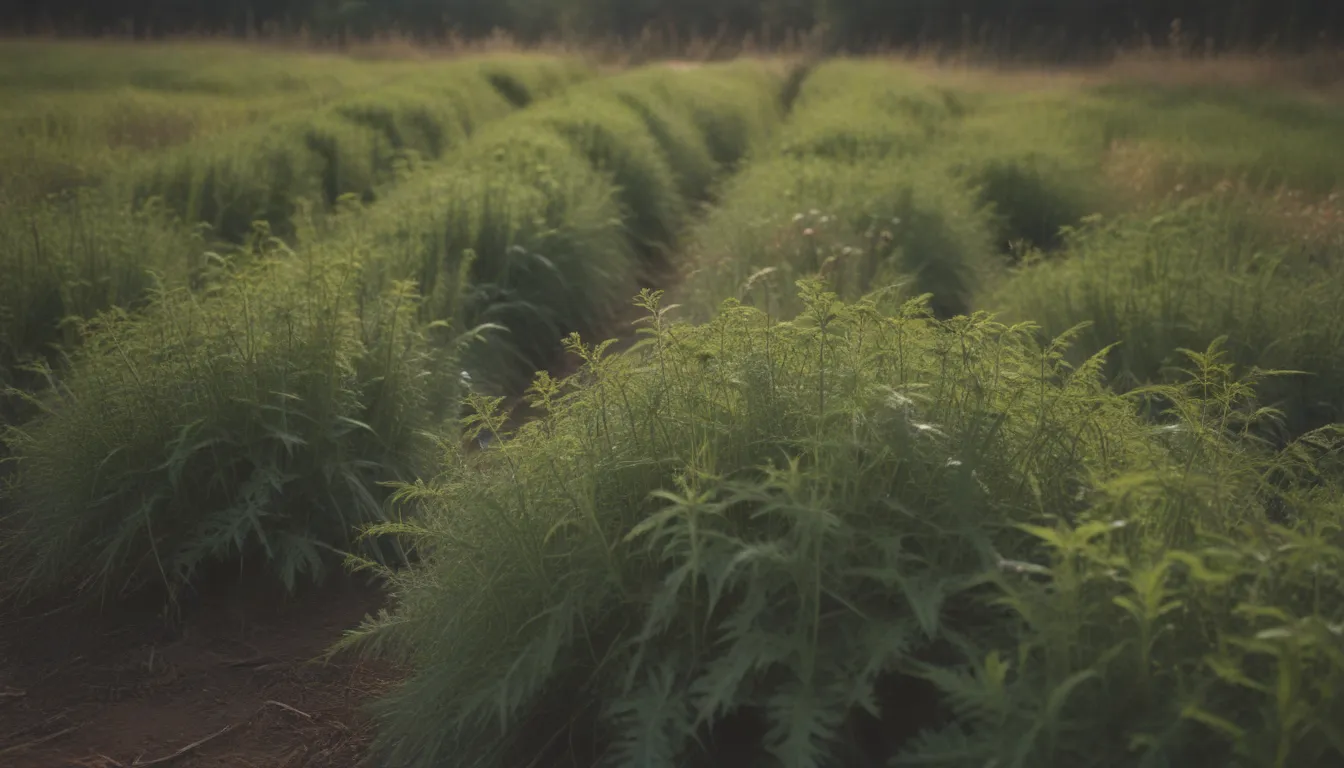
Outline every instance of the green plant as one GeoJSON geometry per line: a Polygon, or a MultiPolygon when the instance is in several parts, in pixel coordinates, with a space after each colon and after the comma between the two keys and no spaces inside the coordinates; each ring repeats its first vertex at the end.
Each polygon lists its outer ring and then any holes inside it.
{"type": "Polygon", "coordinates": [[[1006,327],[979,315],[934,323],[917,300],[890,314],[870,299],[846,305],[816,284],[804,283],[798,319],[782,323],[731,301],[705,326],[674,324],[656,295],[642,295],[647,335],[637,350],[614,356],[571,339],[584,367],[566,382],[539,375],[531,394],[541,417],[507,435],[498,401],[475,397],[467,434],[497,437],[485,452],[453,455],[437,479],[403,486],[398,498],[419,512],[419,525],[372,528],[370,532],[407,534],[422,559],[407,572],[386,572],[395,604],[344,641],[410,665],[411,676],[379,705],[377,757],[401,765],[886,765],[1102,766],[1225,763],[1326,766],[1344,752],[1332,735],[1339,705],[1328,695],[1344,670],[1337,643],[1344,593],[1336,571],[1309,565],[1339,561],[1341,495],[1331,487],[1266,482],[1273,472],[1305,473],[1337,449],[1323,435],[1280,457],[1236,437],[1248,417],[1247,385],[1232,378],[1215,349],[1192,358],[1192,379],[1160,393],[1173,407],[1169,427],[1154,431],[1129,401],[1100,386],[1101,355],[1076,368],[1065,363],[1067,338],[1040,348],[1028,326],[1006,327]],[[1295,510],[1275,524],[1271,498],[1295,510]]]}
{"type": "Polygon", "coordinates": [[[480,384],[507,391],[523,388],[534,371],[549,364],[559,351],[559,341],[572,331],[592,332],[607,323],[623,297],[633,292],[639,265],[622,225],[622,213],[613,184],[557,135],[518,132],[493,136],[472,149],[490,148],[494,153],[467,154],[451,174],[425,174],[370,208],[362,224],[373,255],[364,266],[365,281],[374,295],[396,280],[414,280],[425,299],[420,319],[460,321],[471,327],[486,324],[498,327],[487,342],[468,349],[464,363],[480,384]]]}
{"type": "Polygon", "coordinates": [[[1074,354],[1081,358],[1118,343],[1108,356],[1107,377],[1121,390],[1168,380],[1181,360],[1179,349],[1202,349],[1223,336],[1230,359],[1244,369],[1297,371],[1265,382],[1260,389],[1265,403],[1284,410],[1277,434],[1286,439],[1344,418],[1344,362],[1338,354],[1344,339],[1344,286],[1338,264],[1317,261],[1315,252],[1282,237],[1266,217],[1266,202],[1230,194],[1196,198],[1175,206],[1161,206],[1127,215],[1091,221],[1071,234],[1061,257],[1027,267],[978,304],[1011,317],[1039,322],[1045,334],[1059,333],[1083,322],[1089,325],[1079,335],[1074,354]]]}
{"type": "Polygon", "coordinates": [[[995,270],[987,217],[968,190],[940,172],[889,162],[850,166],[814,158],[757,162],[728,185],[721,205],[693,233],[683,301],[701,318],[707,317],[724,298],[735,297],[788,317],[800,307],[786,287],[798,279],[822,274],[845,296],[858,296],[880,287],[903,285],[907,297],[931,292],[936,313],[943,316],[965,313],[977,285],[993,277],[995,270]]]}
{"type": "MultiPolygon", "coordinates": [[[[57,386],[35,402],[42,412],[4,435],[17,470],[0,541],[4,593],[21,601],[67,589],[84,596],[110,598],[157,585],[173,600],[183,587],[221,570],[257,569],[291,589],[301,578],[320,579],[332,552],[347,547],[355,526],[388,519],[382,502],[384,481],[414,479],[435,448],[431,433],[453,401],[453,385],[443,348],[415,319],[417,296],[408,284],[396,284],[368,302],[357,303],[360,243],[355,240],[288,253],[274,240],[252,266],[216,277],[203,295],[168,289],[134,317],[117,310],[83,323],[84,345],[57,386]]],[[[363,552],[381,559],[392,553],[370,546],[363,552]]]]}
{"type": "MultiPolygon", "coordinates": [[[[7,207],[0,214],[0,310],[0,388],[38,386],[39,380],[24,368],[40,361],[56,364],[63,351],[77,346],[81,335],[80,319],[88,320],[100,312],[117,307],[135,307],[147,300],[155,284],[184,285],[204,266],[204,243],[195,231],[182,225],[160,205],[152,203],[130,212],[98,190],[83,190],[32,205],[7,207]]],[[[0,422],[9,422],[15,415],[12,398],[4,396],[6,407],[0,409],[0,422]]]]}

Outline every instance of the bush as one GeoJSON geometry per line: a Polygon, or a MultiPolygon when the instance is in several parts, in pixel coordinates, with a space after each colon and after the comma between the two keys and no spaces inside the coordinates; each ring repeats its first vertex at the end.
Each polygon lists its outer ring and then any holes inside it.
{"type": "MultiPolygon", "coordinates": [[[[322,575],[326,555],[348,547],[358,526],[386,519],[380,484],[417,477],[445,417],[453,412],[462,362],[474,379],[505,390],[550,360],[564,334],[602,327],[633,292],[639,263],[624,230],[633,208],[654,218],[683,205],[659,149],[638,116],[610,96],[576,99],[571,111],[544,109],[470,141],[453,154],[452,168],[416,174],[366,210],[343,195],[336,207],[356,206],[298,233],[296,254],[256,230],[227,270],[211,272],[202,292],[168,291],[135,316],[102,317],[88,326],[88,341],[57,390],[40,400],[44,412],[7,435],[18,472],[0,546],[5,589],[23,600],[69,585],[86,594],[116,594],[158,582],[173,596],[212,569],[252,565],[287,586],[322,575]],[[452,329],[505,330],[463,351],[442,337],[444,323],[452,329]]],[[[374,550],[364,553],[387,560],[397,553],[374,550]]]]}
{"type": "Polygon", "coordinates": [[[711,155],[707,142],[689,116],[678,110],[665,100],[651,96],[645,92],[631,87],[616,91],[616,98],[643,121],[646,129],[656,142],[677,180],[679,195],[687,202],[704,201],[723,170],[711,155]]]}
{"type": "Polygon", "coordinates": [[[441,157],[486,122],[503,117],[516,107],[487,82],[486,75],[512,77],[516,65],[518,83],[535,81],[539,93],[548,93],[583,75],[571,61],[519,59],[464,63],[452,71],[406,77],[393,87],[347,98],[327,108],[282,117],[229,136],[185,144],[131,174],[130,184],[137,200],[160,195],[188,221],[207,221],[221,239],[236,243],[248,234],[254,221],[265,221],[274,232],[288,235],[300,200],[334,206],[338,198],[349,193],[370,201],[379,188],[394,180],[401,163],[441,157]],[[548,85],[542,75],[549,70],[554,70],[548,85]]]}
{"type": "Polygon", "coordinates": [[[551,365],[561,350],[559,341],[570,332],[593,333],[609,324],[640,280],[677,241],[694,201],[703,198],[726,169],[710,156],[688,92],[699,83],[742,83],[763,89],[758,93],[741,86],[737,104],[712,106],[727,123],[733,115],[765,132],[765,118],[758,114],[773,79],[749,77],[740,65],[707,68],[700,80],[683,82],[681,73],[643,69],[595,83],[499,124],[498,128],[469,142],[454,157],[453,173],[425,173],[376,205],[370,225],[376,234],[373,284],[390,279],[416,279],[428,296],[427,317],[443,317],[435,286],[443,278],[456,286],[464,268],[470,287],[459,308],[466,324],[499,326],[487,343],[471,347],[464,362],[474,379],[493,391],[521,391],[535,370],[551,365]]]}
{"type": "Polygon", "coordinates": [[[965,183],[953,180],[944,161],[928,148],[937,137],[952,132],[967,108],[950,93],[910,83],[886,64],[839,62],[820,66],[803,82],[790,118],[778,136],[773,157],[760,157],[724,191],[722,203],[693,234],[684,300],[698,319],[708,318],[723,299],[733,297],[768,308],[771,313],[789,316],[799,308],[789,287],[799,278],[821,274],[845,296],[860,296],[880,286],[903,284],[906,297],[931,292],[935,311],[942,317],[966,312],[977,284],[993,274],[990,218],[965,183]]]}
{"type": "Polygon", "coordinates": [[[879,287],[902,285],[906,297],[930,292],[936,313],[943,317],[966,312],[975,287],[994,272],[988,220],[970,192],[942,173],[889,162],[850,166],[819,159],[787,159],[756,163],[728,186],[722,203],[694,233],[684,300],[698,319],[708,317],[723,298],[736,298],[769,309],[774,316],[789,317],[800,308],[786,287],[798,279],[823,273],[845,296],[858,296],[879,287]]]}
{"type": "Polygon", "coordinates": [[[688,72],[662,73],[662,77],[650,76],[649,88],[680,109],[688,111],[692,120],[704,137],[711,155],[724,170],[732,171],[755,150],[763,146],[774,135],[782,120],[779,97],[784,84],[778,73],[758,62],[743,61],[726,64],[702,67],[688,72]]]}
{"type": "MultiPolygon", "coordinates": [[[[96,313],[116,307],[133,307],[145,300],[156,282],[184,285],[203,264],[204,243],[193,230],[179,225],[161,206],[153,203],[129,212],[97,190],[83,190],[29,206],[4,208],[0,218],[0,310],[0,390],[9,386],[25,387],[38,384],[23,368],[40,361],[56,362],[62,348],[69,349],[79,342],[80,326],[68,320],[92,318],[96,313]]],[[[0,423],[14,414],[7,408],[0,409],[0,423]]]]}
{"type": "Polygon", "coordinates": [[[160,199],[186,221],[206,223],[215,238],[238,243],[252,230],[253,222],[264,221],[277,233],[292,233],[291,222],[303,202],[324,203],[332,192],[358,178],[355,185],[371,191],[374,182],[374,159],[380,154],[388,155],[375,131],[325,122],[310,133],[305,117],[261,125],[243,134],[212,141],[208,147],[185,145],[152,164],[134,183],[134,198],[139,205],[151,198],[160,199]],[[353,173],[358,163],[364,168],[353,173]]]}
{"type": "Polygon", "coordinates": [[[423,560],[408,571],[387,574],[397,594],[391,611],[345,641],[410,665],[411,677],[378,705],[377,758],[397,765],[882,765],[983,765],[997,758],[1019,766],[1226,764],[1327,766],[1344,755],[1331,726],[1344,713],[1330,692],[1344,673],[1334,630],[1344,613],[1340,561],[1342,499],[1336,490],[1269,486],[1268,471],[1307,471],[1315,459],[1290,463],[1228,436],[1245,407],[1244,390],[1211,354],[1195,359],[1196,380],[1168,391],[1173,429],[1152,431],[1129,402],[1099,386],[1097,358],[1076,369],[1061,360],[1062,342],[1040,349],[1026,327],[1009,328],[980,317],[930,323],[916,303],[886,315],[869,300],[850,305],[805,284],[799,319],[783,324],[731,303],[707,326],[672,325],[654,296],[644,296],[650,333],[642,349],[612,358],[572,340],[586,366],[569,382],[539,376],[532,393],[541,418],[505,436],[497,402],[476,398],[472,431],[502,438],[482,453],[456,455],[435,481],[405,486],[398,496],[424,514],[411,538],[423,560]],[[1295,510],[1288,526],[1271,521],[1271,497],[1295,510]]]}
{"type": "MultiPolygon", "coordinates": [[[[42,399],[43,413],[5,435],[18,469],[0,544],[4,592],[22,601],[67,588],[81,595],[108,598],[159,584],[171,598],[218,567],[259,569],[290,589],[302,578],[319,579],[333,552],[349,546],[355,526],[385,520],[382,482],[415,478],[435,448],[429,435],[452,402],[451,375],[415,320],[416,295],[402,284],[361,306],[356,303],[357,253],[331,244],[279,259],[279,255],[218,281],[203,297],[183,290],[166,292],[135,318],[118,312],[94,319],[85,329],[86,343],[58,388],[42,399]]],[[[380,559],[387,554],[369,546],[364,553],[380,559]]]]}
{"type": "Polygon", "coordinates": [[[366,281],[377,293],[396,280],[414,280],[426,299],[422,306],[421,321],[449,320],[470,327],[489,323],[501,330],[468,350],[465,365],[479,383],[506,391],[521,391],[534,371],[552,362],[568,332],[596,332],[635,289],[638,262],[624,231],[615,187],[560,137],[520,132],[498,134],[472,147],[480,152],[466,155],[451,174],[434,174],[407,184],[370,210],[366,224],[372,256],[366,264],[366,281]]]}
{"type": "Polygon", "coordinates": [[[1064,229],[1078,226],[1087,216],[1100,212],[1100,196],[1082,168],[1073,167],[1043,153],[1031,152],[1020,155],[993,154],[974,164],[968,164],[960,169],[969,183],[979,190],[979,199],[994,212],[996,236],[1004,250],[1020,252],[1025,249],[1055,250],[1062,245],[1064,229]]]}
{"type": "Polygon", "coordinates": [[[842,162],[857,162],[909,156],[926,151],[930,146],[955,134],[959,123],[969,109],[962,96],[915,80],[900,70],[885,63],[838,61],[819,66],[804,80],[793,110],[792,118],[781,138],[781,151],[788,156],[825,158],[842,162]]]}
{"type": "Polygon", "coordinates": [[[1202,350],[1222,336],[1230,359],[1243,369],[1298,371],[1302,374],[1274,377],[1260,388],[1265,404],[1283,409],[1278,438],[1297,435],[1344,418],[1344,277],[1339,264],[1315,262],[1312,252],[1279,235],[1265,217],[1263,202],[1234,196],[1195,198],[1176,207],[1166,206],[1110,219],[1097,220],[1071,235],[1062,257],[1025,268],[980,304],[1014,319],[1032,319],[1049,336],[1087,322],[1073,349],[1077,360],[1119,343],[1108,355],[1107,376],[1121,390],[1170,379],[1183,364],[1182,349],[1202,350]]]}
{"type": "Polygon", "coordinates": [[[624,211],[626,226],[636,247],[650,256],[674,246],[687,217],[687,202],[681,198],[675,177],[666,158],[644,122],[618,101],[607,94],[579,95],[552,103],[528,114],[525,122],[513,124],[525,131],[546,130],[565,138],[594,167],[610,175],[616,186],[624,211]]]}

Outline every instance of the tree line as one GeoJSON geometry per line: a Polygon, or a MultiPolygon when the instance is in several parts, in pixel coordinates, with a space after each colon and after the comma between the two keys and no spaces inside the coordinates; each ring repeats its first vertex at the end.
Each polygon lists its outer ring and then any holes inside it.
{"type": "Polygon", "coordinates": [[[1174,35],[1187,43],[1218,48],[1260,47],[1297,48],[1334,44],[1344,32],[1344,0],[20,0],[0,13],[0,23],[19,33],[132,34],[143,37],[189,33],[242,36],[263,33],[360,37],[389,31],[430,41],[452,35],[475,39],[501,29],[526,42],[562,37],[570,40],[629,39],[650,33],[683,39],[752,36],[766,46],[791,33],[814,30],[833,47],[856,49],[917,44],[977,46],[1010,50],[1053,49],[1079,51],[1147,41],[1165,45],[1174,35]]]}

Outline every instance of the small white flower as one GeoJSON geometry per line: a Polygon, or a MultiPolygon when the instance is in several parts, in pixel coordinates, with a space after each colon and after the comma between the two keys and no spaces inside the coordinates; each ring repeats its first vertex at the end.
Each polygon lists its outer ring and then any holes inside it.
{"type": "Polygon", "coordinates": [[[792,219],[795,223],[800,221],[804,218],[804,214],[800,213],[796,213],[792,219]]]}
{"type": "Polygon", "coordinates": [[[820,215],[820,211],[819,210],[814,208],[809,211],[810,216],[816,216],[820,215]]]}

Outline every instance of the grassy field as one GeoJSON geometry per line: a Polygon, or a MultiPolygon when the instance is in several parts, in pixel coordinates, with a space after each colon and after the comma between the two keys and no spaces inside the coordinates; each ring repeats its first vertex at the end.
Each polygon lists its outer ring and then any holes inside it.
{"type": "MultiPolygon", "coordinates": [[[[138,48],[5,43],[0,89],[18,107],[0,120],[0,164],[22,169],[0,187],[0,367],[9,469],[0,508],[0,594],[17,615],[152,605],[189,627],[212,613],[217,591],[303,600],[350,567],[379,579],[378,611],[308,650],[391,665],[387,685],[356,697],[364,730],[259,693],[257,702],[305,718],[302,765],[499,766],[1218,766],[1327,768],[1344,760],[1344,285],[1344,105],[1271,85],[1128,77],[1122,72],[991,72],[856,58],[804,63],[764,60],[603,72],[574,59],[517,54],[383,63],[206,46],[138,48]],[[311,740],[323,717],[341,722],[342,757],[311,740]]],[[[192,744],[189,761],[233,753],[215,741],[192,744]]],[[[43,741],[7,754],[70,759],[43,741]]],[[[13,680],[46,679],[17,663],[13,680]]]]}

